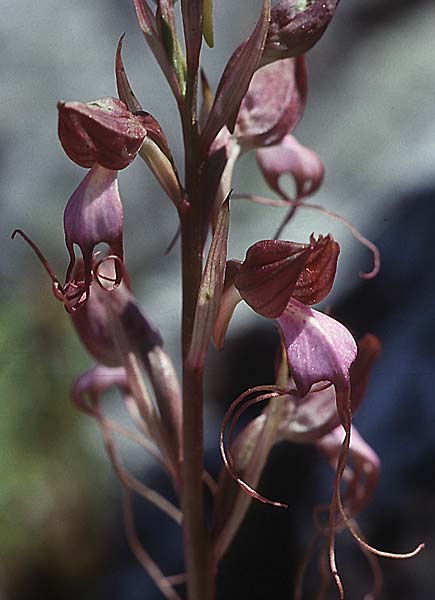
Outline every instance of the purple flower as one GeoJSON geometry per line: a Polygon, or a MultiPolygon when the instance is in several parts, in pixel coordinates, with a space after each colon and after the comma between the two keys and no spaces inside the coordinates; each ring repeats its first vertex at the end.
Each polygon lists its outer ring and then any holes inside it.
{"type": "Polygon", "coordinates": [[[116,280],[118,284],[122,275],[121,268],[123,257],[123,210],[118,188],[118,173],[96,165],[88,173],[69,199],[64,212],[64,220],[65,240],[70,258],[70,262],[66,274],[66,286],[72,280],[76,262],[74,245],[78,246],[82,253],[84,264],[84,282],[83,291],[87,296],[92,279],[94,249],[99,243],[107,243],[109,255],[115,256],[116,280]]]}

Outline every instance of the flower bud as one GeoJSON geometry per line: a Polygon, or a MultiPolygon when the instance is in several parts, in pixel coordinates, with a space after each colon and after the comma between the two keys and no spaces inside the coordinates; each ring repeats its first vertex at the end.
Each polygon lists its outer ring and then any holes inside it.
{"type": "Polygon", "coordinates": [[[235,134],[243,148],[267,146],[278,143],[285,136],[292,131],[300,119],[305,107],[307,92],[307,76],[304,56],[296,59],[286,59],[263,67],[256,71],[252,79],[248,90],[244,97],[237,117],[235,134]]]}
{"type": "Polygon", "coordinates": [[[311,49],[321,37],[328,26],[335,13],[339,0],[281,0],[271,9],[271,18],[267,37],[262,59],[262,64],[267,64],[276,60],[300,55],[311,49]]]}
{"type": "Polygon", "coordinates": [[[123,258],[123,210],[118,188],[117,171],[108,170],[100,166],[96,166],[91,169],[70,198],[65,208],[64,215],[64,221],[65,239],[70,258],[66,276],[66,285],[71,280],[76,263],[74,245],[78,246],[82,252],[84,263],[84,279],[87,291],[92,281],[93,255],[95,246],[101,243],[106,243],[109,248],[109,254],[116,256],[121,265],[123,258]]]}
{"type": "Polygon", "coordinates": [[[97,164],[108,169],[116,171],[126,167],[132,162],[139,150],[147,134],[147,130],[141,120],[130,112],[122,101],[114,98],[107,98],[88,103],[74,102],[58,102],[59,116],[58,133],[62,146],[66,153],[74,162],[83,167],[90,168],[97,164]]]}

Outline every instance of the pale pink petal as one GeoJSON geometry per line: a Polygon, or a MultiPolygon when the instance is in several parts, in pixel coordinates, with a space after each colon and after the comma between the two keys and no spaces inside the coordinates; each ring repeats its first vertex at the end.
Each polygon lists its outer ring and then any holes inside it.
{"type": "Polygon", "coordinates": [[[349,389],[350,368],[357,355],[357,345],[351,333],[340,323],[328,316],[304,305],[296,300],[292,299],[278,320],[283,333],[289,365],[298,390],[301,395],[306,395],[313,384],[323,381],[331,382],[339,390],[349,389]]]}
{"type": "Polygon", "coordinates": [[[244,149],[252,147],[267,146],[278,143],[283,137],[292,131],[302,116],[305,106],[307,94],[307,76],[304,56],[275,62],[256,71],[241,104],[236,123],[235,135],[244,149]]]}
{"type": "Polygon", "coordinates": [[[292,135],[286,135],[278,145],[258,149],[256,154],[258,164],[270,188],[287,200],[298,200],[316,192],[322,183],[324,176],[324,165],[316,153],[300,144],[292,135]],[[284,175],[292,177],[295,183],[296,192],[293,197],[283,188],[280,179],[284,175]]]}

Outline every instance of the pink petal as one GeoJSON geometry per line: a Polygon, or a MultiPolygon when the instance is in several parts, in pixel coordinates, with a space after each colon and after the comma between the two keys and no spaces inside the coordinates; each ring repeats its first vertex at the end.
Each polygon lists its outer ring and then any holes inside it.
{"type": "Polygon", "coordinates": [[[273,145],[277,143],[286,135],[292,131],[300,119],[305,107],[307,92],[307,78],[305,60],[304,56],[297,59],[287,59],[270,64],[256,71],[252,79],[248,90],[244,97],[237,117],[235,134],[244,148],[273,145]]]}
{"type": "Polygon", "coordinates": [[[316,192],[322,183],[324,176],[324,166],[317,154],[299,143],[292,135],[286,135],[278,145],[258,149],[256,154],[258,164],[269,186],[286,200],[298,200],[316,192]],[[292,199],[281,185],[280,178],[284,175],[290,176],[295,180],[296,194],[292,199]]]}
{"type": "Polygon", "coordinates": [[[357,345],[352,335],[344,326],[327,315],[306,306],[296,300],[292,299],[278,320],[283,333],[290,369],[299,393],[303,396],[307,394],[314,383],[325,381],[330,382],[341,391],[349,389],[350,368],[357,355],[357,345]]]}

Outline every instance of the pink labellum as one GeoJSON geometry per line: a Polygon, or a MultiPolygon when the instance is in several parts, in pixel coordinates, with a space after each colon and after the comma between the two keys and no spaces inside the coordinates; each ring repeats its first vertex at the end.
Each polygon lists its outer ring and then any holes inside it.
{"type": "Polygon", "coordinates": [[[299,143],[292,135],[286,135],[278,145],[258,149],[256,154],[258,164],[265,178],[271,189],[280,195],[286,200],[299,200],[316,192],[322,183],[324,176],[324,166],[317,154],[299,143]],[[281,186],[280,178],[285,175],[290,176],[295,181],[295,193],[293,198],[281,186]]]}
{"type": "Polygon", "coordinates": [[[299,58],[282,60],[263,67],[256,71],[251,81],[249,88],[242,101],[236,123],[235,135],[244,149],[252,147],[267,146],[278,143],[281,139],[292,131],[302,116],[305,107],[307,92],[307,78],[305,58],[300,56],[299,58]]]}
{"type": "Polygon", "coordinates": [[[119,277],[119,266],[123,260],[123,211],[121,199],[119,194],[117,172],[97,166],[92,168],[69,199],[64,212],[64,221],[65,239],[70,258],[70,263],[67,270],[66,283],[71,279],[76,261],[74,245],[79,247],[83,255],[86,287],[90,287],[94,247],[103,242],[108,245],[110,254],[116,256],[118,260],[116,264],[119,277]]]}
{"type": "Polygon", "coordinates": [[[111,327],[111,310],[120,315],[127,304],[131,295],[128,291],[125,283],[121,282],[120,286],[109,293],[99,285],[94,283],[90,288],[87,300],[81,308],[71,313],[71,317],[77,333],[84,347],[97,362],[109,367],[119,367],[123,361],[119,351],[115,344],[111,327]]]}
{"type": "Polygon", "coordinates": [[[343,391],[349,389],[350,377],[350,368],[357,355],[357,345],[351,333],[340,323],[328,316],[304,305],[292,298],[283,313],[278,319],[284,338],[289,366],[297,388],[302,396],[308,394],[313,384],[320,382],[331,382],[337,390],[343,391]]]}
{"type": "Polygon", "coordinates": [[[59,115],[58,132],[62,146],[69,157],[80,166],[88,168],[98,165],[111,170],[120,170],[128,166],[135,158],[147,134],[147,130],[138,118],[131,113],[123,102],[114,98],[105,98],[91,103],[71,102],[58,102],[59,115]]]}

